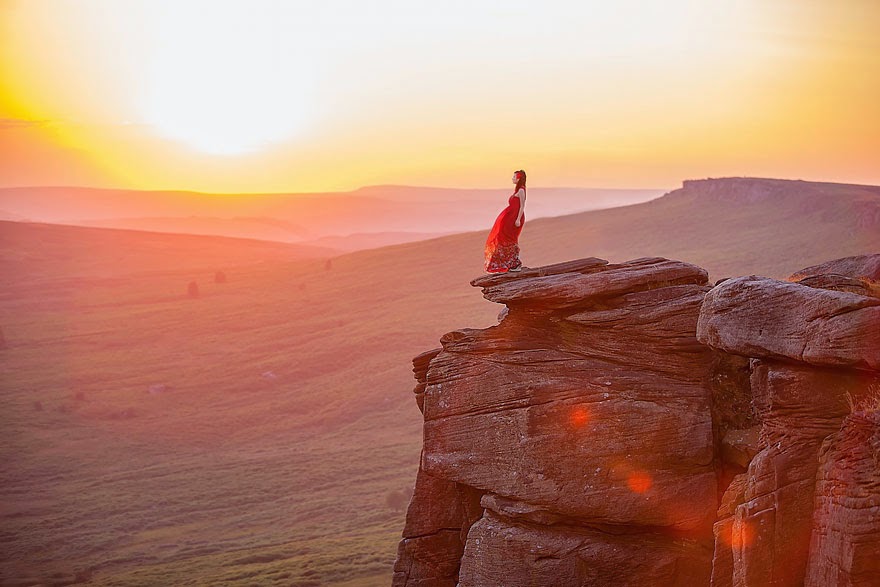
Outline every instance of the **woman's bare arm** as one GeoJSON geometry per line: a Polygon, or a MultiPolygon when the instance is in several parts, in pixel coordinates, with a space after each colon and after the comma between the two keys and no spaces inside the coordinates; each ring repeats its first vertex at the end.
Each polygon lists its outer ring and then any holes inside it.
{"type": "Polygon", "coordinates": [[[526,197],[525,189],[520,188],[515,195],[520,198],[520,204],[518,216],[515,222],[515,226],[518,227],[521,225],[522,219],[524,213],[524,209],[526,197]]]}

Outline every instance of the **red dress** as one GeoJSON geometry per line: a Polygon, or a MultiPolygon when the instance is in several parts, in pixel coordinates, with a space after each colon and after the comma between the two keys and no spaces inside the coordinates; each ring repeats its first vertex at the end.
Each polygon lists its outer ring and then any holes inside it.
{"type": "Polygon", "coordinates": [[[525,221],[524,213],[519,227],[514,226],[519,214],[521,203],[521,199],[514,194],[510,196],[507,207],[499,214],[488,236],[485,247],[485,270],[490,273],[503,273],[522,266],[519,255],[518,239],[525,221]]]}

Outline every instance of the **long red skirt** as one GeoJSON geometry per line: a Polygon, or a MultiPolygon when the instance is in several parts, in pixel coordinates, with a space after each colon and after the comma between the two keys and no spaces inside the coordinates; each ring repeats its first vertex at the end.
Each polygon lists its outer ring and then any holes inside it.
{"type": "Polygon", "coordinates": [[[513,194],[509,199],[508,205],[498,216],[487,238],[484,254],[485,258],[485,270],[490,273],[503,273],[522,266],[519,255],[518,239],[525,221],[524,214],[519,227],[514,226],[520,210],[520,199],[513,194]]]}

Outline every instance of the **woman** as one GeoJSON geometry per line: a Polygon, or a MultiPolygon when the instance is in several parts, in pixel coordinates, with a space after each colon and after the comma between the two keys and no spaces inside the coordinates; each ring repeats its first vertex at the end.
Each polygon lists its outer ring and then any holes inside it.
{"type": "Polygon", "coordinates": [[[508,205],[498,216],[488,236],[485,247],[485,271],[492,274],[521,271],[522,265],[519,256],[518,240],[524,221],[524,208],[526,197],[526,174],[523,169],[513,173],[512,182],[516,184],[514,194],[509,197],[508,205]]]}

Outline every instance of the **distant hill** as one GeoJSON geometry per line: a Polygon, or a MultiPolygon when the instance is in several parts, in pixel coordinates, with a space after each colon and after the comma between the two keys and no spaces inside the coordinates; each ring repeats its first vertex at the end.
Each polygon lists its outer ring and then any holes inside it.
{"type": "Polygon", "coordinates": [[[95,227],[199,235],[212,235],[283,242],[297,242],[301,243],[312,234],[310,230],[288,221],[265,217],[238,217],[228,218],[204,216],[187,216],[185,217],[142,217],[99,219],[85,219],[68,222],[75,225],[95,227]]]}
{"type": "MultiPolygon", "coordinates": [[[[482,248],[494,213],[478,231],[338,255],[327,261],[290,245],[243,240],[12,223],[0,223],[0,270],[19,285],[0,294],[0,323],[7,347],[0,352],[4,409],[0,414],[0,524],[4,529],[0,547],[15,557],[0,557],[0,575],[6,579],[93,567],[97,584],[183,584],[194,580],[217,585],[282,584],[387,585],[403,518],[386,498],[411,486],[418,463],[422,421],[413,399],[411,357],[436,346],[442,333],[464,326],[485,327],[494,323],[501,306],[485,301],[467,282],[482,273],[482,248]],[[199,281],[202,297],[189,300],[184,293],[188,280],[199,281]],[[214,268],[227,270],[228,284],[212,283],[214,268]]],[[[716,278],[751,273],[777,277],[831,258],[880,250],[880,187],[753,178],[694,180],[650,202],[553,218],[527,219],[522,235],[522,260],[533,266],[593,255],[617,262],[643,256],[664,256],[702,265],[716,278]]]]}
{"type": "Polygon", "coordinates": [[[256,264],[274,264],[306,259],[322,259],[338,254],[336,250],[324,247],[219,237],[203,237],[191,235],[47,224],[0,221],[0,270],[7,284],[61,279],[118,277],[146,273],[201,270],[221,270],[229,267],[256,264]]]}
{"type": "Polygon", "coordinates": [[[28,221],[28,219],[22,216],[4,210],[0,210],[0,220],[16,221],[23,222],[28,221]]]}
{"type": "Polygon", "coordinates": [[[536,221],[523,233],[524,262],[537,264],[580,256],[597,256],[619,261],[640,256],[663,256],[685,260],[706,267],[714,278],[752,273],[781,278],[802,267],[826,260],[860,253],[880,251],[880,187],[848,184],[753,178],[724,178],[684,181],[683,187],[647,203],[536,221]]]}
{"type": "MultiPolygon", "coordinates": [[[[192,234],[209,234],[290,242],[303,242],[325,237],[345,237],[349,235],[385,234],[373,240],[383,243],[411,241],[391,238],[391,233],[445,234],[479,229],[491,222],[505,205],[512,189],[455,189],[400,186],[371,186],[348,192],[308,193],[220,194],[180,191],[155,191],[65,187],[0,188],[0,205],[7,213],[33,221],[192,234]]],[[[529,188],[528,218],[552,216],[646,201],[662,194],[660,189],[529,188]]],[[[346,248],[371,242],[364,238],[348,238],[346,248]]]]}
{"type": "MultiPolygon", "coordinates": [[[[833,258],[880,250],[880,187],[848,184],[755,178],[722,178],[685,181],[683,187],[644,203],[551,218],[527,220],[520,240],[524,264],[537,266],[579,257],[596,256],[616,262],[644,256],[661,256],[684,260],[707,268],[714,278],[753,273],[782,278],[799,268],[833,258]]],[[[396,257],[399,265],[413,264],[417,258],[422,269],[413,266],[409,270],[433,276],[448,276],[445,286],[456,287],[482,271],[482,249],[486,231],[456,235],[385,249],[354,253],[345,257],[362,266],[371,262],[384,265],[396,257]]]]}
{"type": "Polygon", "coordinates": [[[358,233],[342,236],[326,236],[311,240],[302,241],[302,244],[327,247],[343,252],[350,252],[360,250],[378,248],[398,244],[413,242],[446,236],[446,234],[438,233],[396,232],[371,232],[366,233],[358,233]]]}

